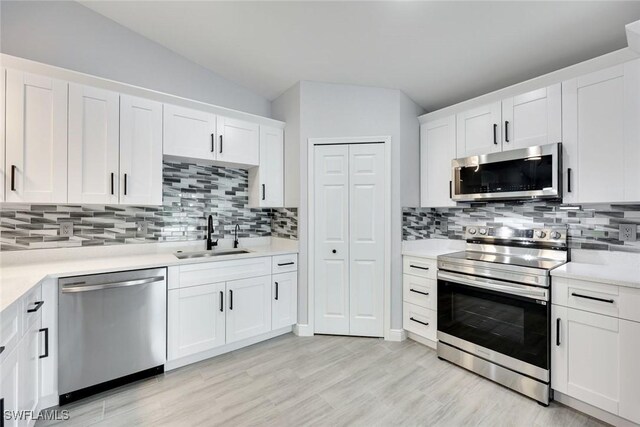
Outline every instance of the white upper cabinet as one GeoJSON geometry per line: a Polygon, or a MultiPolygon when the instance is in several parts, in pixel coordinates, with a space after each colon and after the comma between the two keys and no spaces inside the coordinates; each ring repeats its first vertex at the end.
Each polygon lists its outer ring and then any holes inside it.
{"type": "Polygon", "coordinates": [[[562,116],[561,83],[502,100],[502,150],[507,150],[554,143],[562,141],[562,116]]]}
{"type": "Polygon", "coordinates": [[[216,158],[218,161],[245,165],[258,165],[260,160],[260,149],[259,145],[260,133],[258,124],[226,117],[218,116],[217,127],[217,132],[218,136],[216,158]]]}
{"type": "Polygon", "coordinates": [[[6,81],[6,149],[5,170],[6,202],[47,203],[67,203],[67,82],[13,70],[7,70],[6,81]]]}
{"type": "Polygon", "coordinates": [[[454,115],[441,119],[421,124],[421,144],[420,148],[421,164],[421,207],[439,207],[454,206],[455,202],[451,201],[451,162],[456,156],[456,117],[454,115]]]}
{"type": "Polygon", "coordinates": [[[258,168],[253,168],[249,170],[249,205],[252,207],[284,207],[284,134],[282,129],[265,126],[260,126],[260,141],[259,145],[260,149],[260,164],[258,168]]]}
{"type": "Polygon", "coordinates": [[[564,187],[565,202],[578,202],[583,203],[636,201],[640,200],[640,170],[637,166],[640,162],[640,59],[563,82],[563,140],[565,149],[564,166],[564,187]]]}
{"type": "Polygon", "coordinates": [[[119,149],[119,94],[117,93],[91,87],[74,84],[69,84],[69,128],[68,199],[69,203],[94,203],[99,204],[118,203],[119,149]]]}
{"type": "Polygon", "coordinates": [[[216,116],[211,113],[176,106],[164,103],[163,154],[167,155],[197,159],[210,160],[215,160],[216,156],[216,116]]]}
{"type": "Polygon", "coordinates": [[[122,179],[120,189],[120,204],[162,205],[162,103],[126,95],[122,95],[120,99],[120,172],[122,179]]]}
{"type": "Polygon", "coordinates": [[[501,124],[501,102],[496,102],[462,112],[457,114],[457,158],[485,154],[493,152],[498,152],[502,150],[501,124]]]}

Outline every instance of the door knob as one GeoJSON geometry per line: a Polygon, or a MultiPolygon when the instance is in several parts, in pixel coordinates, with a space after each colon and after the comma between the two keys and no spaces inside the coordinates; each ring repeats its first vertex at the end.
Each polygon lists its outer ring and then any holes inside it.
{"type": "Polygon", "coordinates": [[[337,250],[333,249],[332,252],[334,254],[338,253],[337,252],[337,250]]]}

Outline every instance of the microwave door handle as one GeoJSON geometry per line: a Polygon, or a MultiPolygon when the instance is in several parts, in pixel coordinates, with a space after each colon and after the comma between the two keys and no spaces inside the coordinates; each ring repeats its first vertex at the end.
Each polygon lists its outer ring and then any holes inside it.
{"type": "Polygon", "coordinates": [[[488,279],[484,279],[453,273],[438,271],[438,279],[442,279],[478,288],[497,291],[533,299],[539,299],[548,300],[547,290],[537,290],[525,285],[511,285],[488,279]]]}

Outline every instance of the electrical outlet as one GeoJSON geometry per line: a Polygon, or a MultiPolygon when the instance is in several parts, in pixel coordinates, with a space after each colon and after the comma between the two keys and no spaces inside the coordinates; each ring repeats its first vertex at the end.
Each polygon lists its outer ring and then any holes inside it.
{"type": "Polygon", "coordinates": [[[630,241],[632,242],[637,240],[637,225],[633,224],[619,224],[619,239],[622,241],[630,241]]]}
{"type": "Polygon", "coordinates": [[[72,237],[74,229],[73,222],[61,222],[60,224],[59,235],[63,237],[72,237]]]}
{"type": "Polygon", "coordinates": [[[141,221],[137,223],[137,227],[136,232],[138,236],[145,236],[148,234],[149,222],[147,221],[141,221]]]}

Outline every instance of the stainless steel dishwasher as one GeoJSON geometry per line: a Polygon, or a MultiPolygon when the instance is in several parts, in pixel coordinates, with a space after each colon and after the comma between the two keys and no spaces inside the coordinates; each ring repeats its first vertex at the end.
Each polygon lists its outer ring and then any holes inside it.
{"type": "Polygon", "coordinates": [[[59,280],[59,342],[58,374],[60,405],[130,382],[163,372],[166,358],[166,268],[159,268],[65,278],[59,280]]]}

